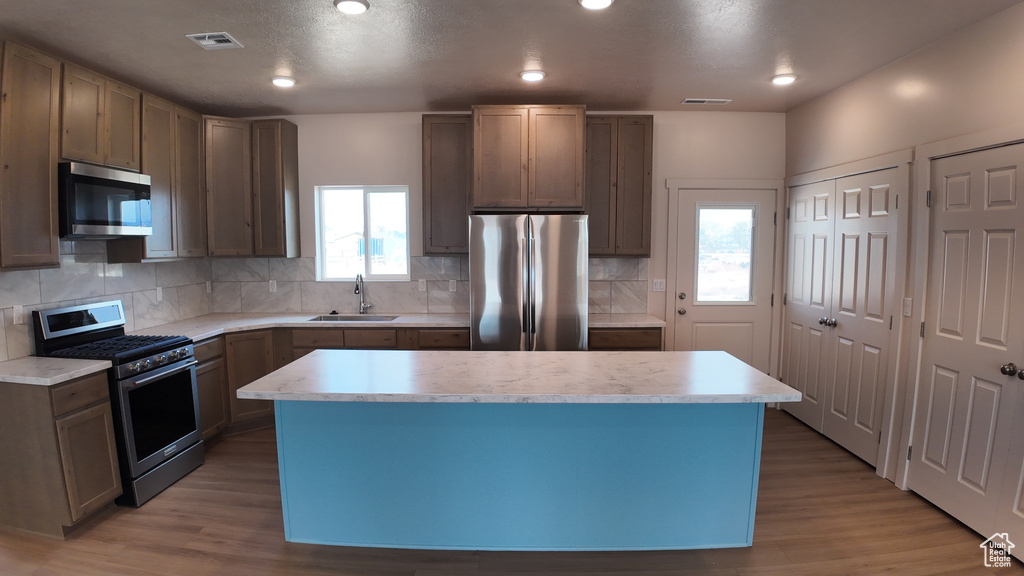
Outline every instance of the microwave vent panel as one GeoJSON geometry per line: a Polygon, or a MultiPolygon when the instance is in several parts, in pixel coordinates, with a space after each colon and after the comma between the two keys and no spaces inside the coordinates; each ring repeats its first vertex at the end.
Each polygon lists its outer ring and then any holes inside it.
{"type": "Polygon", "coordinates": [[[202,33],[185,35],[205,50],[215,50],[226,49],[243,48],[242,44],[225,32],[219,32],[215,33],[202,33]]]}

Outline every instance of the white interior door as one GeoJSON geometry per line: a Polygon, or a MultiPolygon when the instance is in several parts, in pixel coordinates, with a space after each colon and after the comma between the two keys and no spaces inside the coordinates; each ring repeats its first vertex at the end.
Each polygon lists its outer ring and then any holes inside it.
{"type": "Polygon", "coordinates": [[[680,192],[677,216],[677,259],[674,301],[674,350],[723,350],[767,374],[770,366],[772,303],[774,264],[776,189],[753,190],[688,190],[680,192]]]}
{"type": "Polygon", "coordinates": [[[825,384],[822,433],[874,466],[878,456],[893,322],[891,301],[894,290],[895,242],[897,232],[896,193],[906,188],[906,182],[894,182],[900,172],[894,168],[842,178],[835,181],[835,217],[831,307],[827,326],[823,326],[829,342],[827,379],[825,384]]]}
{"type": "Polygon", "coordinates": [[[1021,507],[1022,436],[1021,391],[1024,385],[1016,376],[1002,374],[1000,367],[1009,363],[1024,365],[1024,215],[1020,166],[1024,165],[1024,144],[939,159],[932,162],[931,183],[932,195],[930,249],[923,351],[908,486],[984,535],[1009,531],[1011,540],[1024,541],[1021,507]]]}
{"type": "Polygon", "coordinates": [[[787,267],[785,315],[783,335],[782,381],[803,393],[803,397],[800,403],[783,403],[783,408],[816,430],[821,431],[829,354],[828,327],[825,322],[831,315],[835,182],[831,180],[790,188],[789,193],[789,215],[787,239],[787,267]]]}

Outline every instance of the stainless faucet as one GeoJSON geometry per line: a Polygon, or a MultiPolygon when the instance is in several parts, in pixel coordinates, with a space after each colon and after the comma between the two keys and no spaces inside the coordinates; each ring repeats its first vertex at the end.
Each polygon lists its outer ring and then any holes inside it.
{"type": "Polygon", "coordinates": [[[357,274],[356,279],[356,284],[354,293],[359,295],[359,314],[365,314],[367,310],[372,307],[372,304],[366,304],[364,301],[364,286],[362,274],[357,274]]]}

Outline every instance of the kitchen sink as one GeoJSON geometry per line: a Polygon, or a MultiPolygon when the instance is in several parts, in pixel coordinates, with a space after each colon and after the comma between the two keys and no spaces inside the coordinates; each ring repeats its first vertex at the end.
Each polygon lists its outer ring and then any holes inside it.
{"type": "Polygon", "coordinates": [[[375,321],[394,321],[398,316],[390,315],[346,315],[332,314],[330,315],[322,315],[310,319],[310,321],[333,321],[356,322],[362,321],[366,322],[375,321]]]}

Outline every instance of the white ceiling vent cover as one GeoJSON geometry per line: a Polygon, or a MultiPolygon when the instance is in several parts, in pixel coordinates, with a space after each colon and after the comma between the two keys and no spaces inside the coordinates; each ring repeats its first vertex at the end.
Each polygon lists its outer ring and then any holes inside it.
{"type": "Polygon", "coordinates": [[[724,105],[729,103],[733,100],[729,99],[713,98],[687,98],[682,101],[682,104],[692,104],[715,105],[724,105]]]}
{"type": "Polygon", "coordinates": [[[215,33],[202,33],[185,35],[205,50],[215,50],[226,49],[243,48],[243,45],[225,32],[219,32],[215,33]]]}

